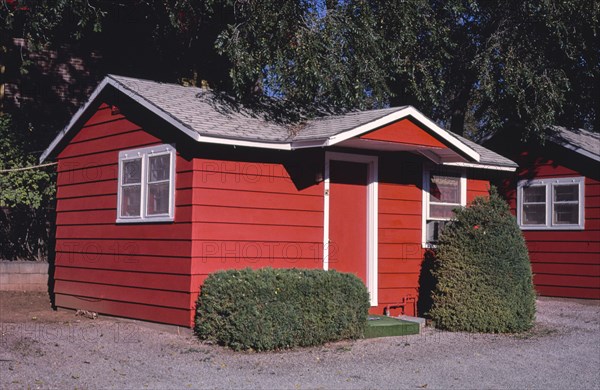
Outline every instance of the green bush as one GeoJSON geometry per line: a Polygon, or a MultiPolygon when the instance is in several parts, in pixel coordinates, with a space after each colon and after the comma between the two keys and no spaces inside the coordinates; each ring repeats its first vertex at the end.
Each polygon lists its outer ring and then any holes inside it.
{"type": "Polygon", "coordinates": [[[255,270],[249,269],[221,271],[210,275],[203,284],[197,303],[195,323],[195,332],[200,338],[212,340],[236,350],[250,349],[259,351],[318,345],[331,341],[361,338],[364,333],[369,306],[369,295],[363,283],[355,275],[331,271],[294,269],[278,269],[266,268],[255,270]]]}
{"type": "Polygon", "coordinates": [[[518,332],[532,328],[535,314],[535,295],[532,279],[532,274],[526,245],[520,230],[505,201],[492,188],[489,198],[476,198],[469,207],[456,211],[456,220],[449,224],[442,233],[436,250],[433,273],[437,283],[432,295],[433,305],[429,314],[437,327],[453,331],[486,332],[518,332]]]}

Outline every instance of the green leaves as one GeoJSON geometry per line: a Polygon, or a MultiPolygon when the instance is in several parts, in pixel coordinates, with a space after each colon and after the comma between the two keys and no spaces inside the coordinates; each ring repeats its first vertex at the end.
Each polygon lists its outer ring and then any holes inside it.
{"type": "MultiPolygon", "coordinates": [[[[13,207],[26,206],[35,209],[45,206],[54,195],[55,189],[54,185],[53,168],[44,168],[6,172],[0,172],[0,207],[13,207]]],[[[37,160],[32,156],[26,153],[23,142],[19,137],[20,133],[12,124],[9,116],[0,114],[0,149],[2,153],[0,157],[0,171],[37,165],[37,160]]]]}
{"type": "Polygon", "coordinates": [[[331,271],[300,269],[281,269],[265,268],[254,270],[248,269],[222,271],[211,274],[204,282],[196,307],[195,331],[200,338],[213,340],[237,350],[253,349],[259,351],[318,345],[332,341],[363,337],[369,306],[369,295],[363,283],[354,275],[331,271]]]}
{"type": "Polygon", "coordinates": [[[468,208],[456,211],[456,220],[447,226],[442,235],[437,249],[433,273],[437,280],[437,284],[433,294],[433,304],[430,315],[438,327],[454,331],[485,332],[517,332],[529,329],[533,324],[535,312],[535,295],[526,244],[506,202],[492,189],[489,199],[477,198],[468,208]]]}

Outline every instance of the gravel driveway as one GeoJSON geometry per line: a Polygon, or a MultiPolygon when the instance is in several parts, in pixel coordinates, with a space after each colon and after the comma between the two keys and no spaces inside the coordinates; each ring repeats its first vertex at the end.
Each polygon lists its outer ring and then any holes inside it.
{"type": "MultiPolygon", "coordinates": [[[[288,388],[295,389],[318,388],[417,388],[470,389],[495,388],[562,389],[600,389],[600,302],[543,298],[538,301],[538,315],[535,329],[523,335],[489,335],[439,332],[428,328],[420,335],[336,343],[323,347],[276,353],[235,353],[220,347],[201,343],[192,336],[175,334],[136,323],[112,318],[82,319],[69,312],[34,311],[23,304],[21,309],[7,309],[7,295],[0,295],[0,320],[2,324],[2,336],[0,340],[0,388],[288,388]]],[[[25,300],[31,304],[31,299],[45,300],[42,295],[25,300]]]]}

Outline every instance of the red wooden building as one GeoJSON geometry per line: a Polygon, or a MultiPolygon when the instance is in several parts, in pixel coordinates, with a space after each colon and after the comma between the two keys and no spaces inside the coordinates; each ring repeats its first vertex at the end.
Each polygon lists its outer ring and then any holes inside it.
{"type": "MultiPolygon", "coordinates": [[[[277,122],[233,104],[225,98],[206,90],[109,75],[41,157],[58,160],[55,296],[57,306],[185,326],[193,325],[194,306],[201,285],[207,274],[220,269],[264,266],[333,269],[355,273],[364,281],[370,293],[373,312],[382,312],[385,306],[418,294],[420,273],[425,249],[436,238],[439,227],[451,217],[451,209],[466,204],[477,196],[486,195],[491,178],[516,169],[515,163],[478,145],[447,132],[410,106],[350,113],[290,124],[277,122]]],[[[415,314],[409,304],[407,314],[415,314]]]]}
{"type": "Polygon", "coordinates": [[[561,127],[554,127],[549,130],[545,146],[535,142],[522,143],[506,141],[516,138],[505,135],[493,137],[486,145],[517,162],[519,167],[516,173],[501,186],[513,209],[528,245],[536,289],[540,295],[562,297],[600,299],[600,135],[581,129],[568,129],[561,127]]]}

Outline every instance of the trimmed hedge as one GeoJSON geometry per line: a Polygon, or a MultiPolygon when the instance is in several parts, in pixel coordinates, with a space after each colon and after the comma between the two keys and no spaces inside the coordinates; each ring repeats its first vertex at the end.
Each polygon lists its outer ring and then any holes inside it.
{"type": "Polygon", "coordinates": [[[507,204],[492,187],[489,198],[476,198],[469,207],[456,211],[456,220],[446,226],[440,237],[435,256],[433,275],[438,281],[432,295],[433,305],[429,314],[437,327],[453,331],[486,332],[518,332],[532,328],[535,314],[535,293],[532,281],[532,273],[526,244],[514,217],[510,212],[507,204]]]}
{"type": "Polygon", "coordinates": [[[260,351],[319,345],[332,341],[364,337],[369,307],[369,295],[362,281],[354,275],[332,271],[297,269],[281,269],[265,268],[254,270],[248,268],[241,270],[230,270],[213,273],[204,282],[196,305],[195,332],[200,338],[212,340],[236,350],[250,349],[260,351]]]}

